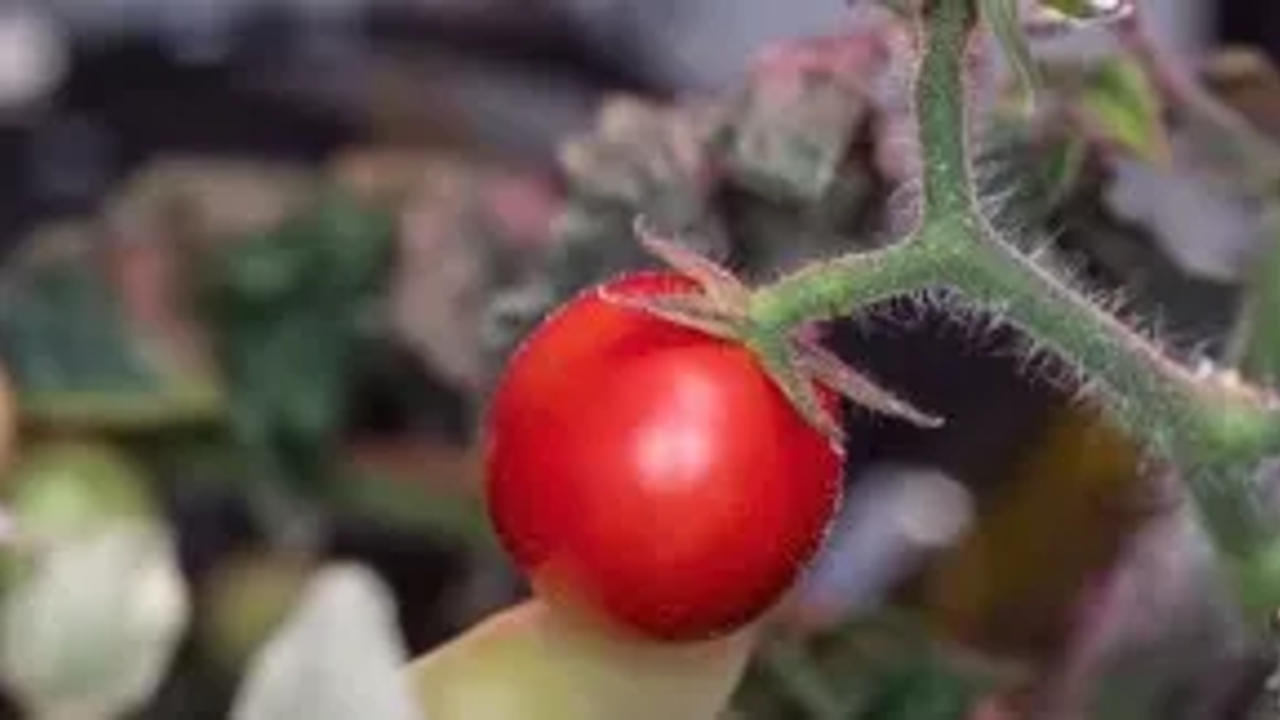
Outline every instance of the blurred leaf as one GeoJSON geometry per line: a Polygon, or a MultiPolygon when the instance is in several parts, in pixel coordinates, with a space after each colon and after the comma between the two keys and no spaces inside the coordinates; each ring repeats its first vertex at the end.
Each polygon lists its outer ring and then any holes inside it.
{"type": "Polygon", "coordinates": [[[839,690],[814,665],[812,660],[799,643],[786,641],[773,642],[758,655],[758,662],[768,668],[787,694],[806,710],[807,717],[813,720],[841,720],[852,717],[862,698],[860,693],[850,691],[850,683],[841,683],[839,690]]]}
{"type": "Polygon", "coordinates": [[[17,437],[17,414],[15,394],[4,365],[0,362],[0,473],[5,472],[13,458],[17,437]]]}
{"type": "Polygon", "coordinates": [[[35,393],[22,396],[22,416],[33,423],[48,427],[77,427],[94,429],[147,430],[163,429],[178,424],[210,422],[221,417],[225,408],[222,395],[215,387],[202,383],[172,385],[164,394],[148,394],[136,396],[111,392],[71,392],[35,393]]]}
{"type": "Polygon", "coordinates": [[[735,180],[766,197],[787,201],[816,202],[826,195],[835,183],[851,142],[869,111],[869,86],[862,85],[881,67],[877,40],[866,35],[845,38],[812,40],[787,43],[764,53],[728,127],[726,161],[735,180]]]}
{"type": "Polygon", "coordinates": [[[926,659],[915,665],[904,668],[882,682],[879,696],[863,716],[880,720],[962,720],[967,717],[979,696],[980,685],[937,662],[926,659]]]}
{"type": "Polygon", "coordinates": [[[359,566],[339,565],[322,570],[309,585],[295,613],[255,659],[234,703],[231,720],[354,720],[361,717],[382,720],[411,720],[425,718],[415,709],[409,689],[400,671],[403,658],[392,595],[371,572],[359,566]]]}
{"type": "Polygon", "coordinates": [[[35,422],[116,427],[157,426],[216,417],[221,408],[217,390],[209,378],[193,376],[133,332],[111,287],[89,253],[83,237],[37,237],[32,239],[26,253],[10,263],[0,281],[0,353],[10,370],[24,417],[35,422]]]}
{"type": "Polygon", "coordinates": [[[990,124],[981,143],[982,149],[975,173],[984,208],[997,226],[1023,230],[1043,227],[1054,220],[1055,214],[1080,190],[1089,155],[1087,140],[1072,127],[1051,135],[1039,134],[1023,119],[1005,115],[990,124]]]}
{"type": "Polygon", "coordinates": [[[313,568],[305,557],[261,552],[234,556],[219,564],[203,581],[200,591],[203,609],[198,619],[198,629],[202,647],[224,668],[230,671],[239,671],[260,647],[278,628],[295,606],[313,568]]]}
{"type": "MultiPolygon", "coordinates": [[[[634,264],[644,256],[634,239],[633,227],[638,214],[664,231],[699,229],[697,240],[710,242],[712,248],[724,239],[708,224],[709,204],[717,178],[710,151],[711,140],[723,129],[727,109],[721,104],[667,107],[629,96],[609,98],[601,107],[593,131],[565,142],[560,149],[560,163],[571,184],[570,203],[559,222],[558,235],[568,251],[592,250],[568,259],[584,263],[586,270],[598,272],[634,264]]],[[[575,288],[583,284],[583,278],[566,278],[565,286],[575,288]]]]}
{"type": "Polygon", "coordinates": [[[1041,174],[1047,196],[1046,203],[1049,207],[1055,207],[1073,192],[1078,182],[1088,155],[1088,145],[1084,139],[1076,135],[1071,135],[1054,145],[1045,158],[1041,167],[1041,174]]]}
{"type": "Polygon", "coordinates": [[[1280,384],[1280,322],[1276,322],[1280,315],[1280,209],[1272,209],[1270,218],[1268,242],[1259,254],[1248,280],[1244,304],[1234,340],[1241,370],[1249,377],[1274,387],[1280,384]]]}
{"type": "Polygon", "coordinates": [[[7,685],[28,709],[43,717],[112,717],[131,710],[149,698],[164,676],[187,621],[188,603],[171,540],[165,528],[145,523],[120,523],[95,533],[42,546],[31,572],[5,591],[2,611],[3,635],[0,639],[0,670],[7,685]]]}
{"type": "Polygon", "coordinates": [[[384,526],[426,533],[457,542],[467,548],[483,552],[496,551],[495,539],[481,499],[473,495],[457,491],[431,492],[421,479],[392,478],[374,473],[355,470],[334,488],[334,504],[347,514],[367,517],[384,526]]]}
{"type": "Polygon", "coordinates": [[[700,102],[671,107],[628,96],[607,97],[592,129],[561,144],[558,161],[568,181],[569,194],[553,226],[552,246],[537,272],[528,273],[493,291],[484,309],[482,338],[489,376],[498,368],[526,333],[556,304],[585,287],[618,272],[654,264],[635,241],[634,228],[637,217],[643,217],[663,232],[678,233],[697,250],[716,258],[727,254],[728,235],[712,207],[720,178],[712,142],[723,131],[728,108],[724,102],[700,102]]]}
{"type": "Polygon", "coordinates": [[[747,680],[740,687],[734,704],[749,711],[754,720],[797,717],[796,711],[813,720],[895,720],[956,719],[969,717],[969,710],[980,696],[1018,686],[1028,678],[1024,668],[968,653],[942,642],[927,624],[900,612],[886,611],[861,616],[825,631],[800,637],[775,637],[758,653],[747,680]]]}
{"type": "Polygon", "coordinates": [[[20,389],[28,393],[106,388],[136,392],[148,389],[150,377],[144,359],[128,341],[116,300],[111,296],[107,283],[81,254],[36,262],[21,263],[10,268],[2,286],[6,301],[0,304],[0,323],[6,356],[20,389]]]}
{"type": "Polygon", "coordinates": [[[420,705],[431,720],[653,720],[714,720],[738,680],[754,641],[751,631],[704,643],[686,644],[657,643],[622,637],[533,600],[492,617],[410,665],[406,670],[420,705]]]}
{"type": "Polygon", "coordinates": [[[617,96],[606,99],[598,114],[596,124],[590,133],[571,139],[560,147],[559,159],[576,195],[619,204],[644,207],[651,219],[663,225],[682,225],[699,217],[714,177],[707,150],[709,141],[723,126],[725,109],[719,105],[670,107],[632,96],[617,96]]]}
{"type": "Polygon", "coordinates": [[[1080,99],[1082,110],[1104,138],[1147,162],[1164,165],[1170,163],[1170,142],[1162,116],[1163,108],[1157,91],[1141,64],[1130,58],[1111,58],[1106,60],[1092,73],[1080,99]]]}
{"type": "Polygon", "coordinates": [[[225,248],[212,257],[203,282],[203,308],[216,336],[217,351],[228,380],[233,423],[238,437],[252,447],[270,452],[291,475],[312,473],[343,418],[351,357],[384,283],[391,259],[393,229],[390,216],[363,207],[335,193],[272,231],[225,248]]]}
{"type": "Polygon", "coordinates": [[[981,0],[980,5],[982,16],[993,32],[1016,78],[1028,109],[1034,104],[1036,91],[1039,84],[1038,71],[1022,26],[1020,7],[1020,0],[981,0]]]}

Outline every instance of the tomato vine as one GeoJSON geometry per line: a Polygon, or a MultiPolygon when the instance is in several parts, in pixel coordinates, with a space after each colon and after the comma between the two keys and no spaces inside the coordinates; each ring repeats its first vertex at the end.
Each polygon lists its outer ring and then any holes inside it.
{"type": "Polygon", "coordinates": [[[1274,482],[1267,459],[1280,453],[1280,406],[1270,389],[1248,384],[1231,370],[1192,370],[1169,356],[1157,342],[1128,326],[1041,258],[1027,256],[993,227],[981,209],[972,176],[966,58],[980,28],[980,13],[975,0],[924,0],[915,7],[921,54],[913,86],[922,171],[919,219],[913,231],[882,250],[852,253],[806,266],[770,284],[751,290],[739,333],[807,415],[803,371],[798,368],[789,338],[805,323],[848,316],[880,300],[942,289],[951,303],[975,306],[1019,328],[1033,343],[1058,355],[1074,369],[1085,394],[1097,400],[1123,429],[1142,442],[1156,460],[1172,464],[1239,583],[1240,595],[1249,609],[1260,610],[1280,605],[1280,583],[1272,566],[1280,538],[1280,511],[1270,499],[1274,482]]]}

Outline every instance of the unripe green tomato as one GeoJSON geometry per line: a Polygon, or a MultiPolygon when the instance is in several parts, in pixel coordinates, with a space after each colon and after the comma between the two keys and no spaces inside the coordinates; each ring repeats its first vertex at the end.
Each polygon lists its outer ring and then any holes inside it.
{"type": "Polygon", "coordinates": [[[143,470],[122,454],[109,446],[79,442],[58,442],[35,447],[24,456],[8,475],[3,491],[8,507],[22,534],[30,537],[55,539],[86,535],[118,521],[153,517],[156,510],[143,470]]]}

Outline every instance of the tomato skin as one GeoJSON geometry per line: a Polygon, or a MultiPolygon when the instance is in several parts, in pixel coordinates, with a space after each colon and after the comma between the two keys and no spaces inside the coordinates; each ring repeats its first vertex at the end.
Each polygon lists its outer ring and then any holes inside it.
{"type": "MultiPolygon", "coordinates": [[[[692,640],[724,634],[753,620],[780,597],[815,551],[839,500],[840,456],[834,447],[793,409],[746,348],[606,301],[597,289],[578,296],[540,326],[511,359],[490,406],[486,460],[486,486],[490,516],[504,544],[544,598],[585,608],[628,631],[667,640],[692,640]]],[[[605,286],[615,293],[641,294],[693,290],[690,280],[668,272],[627,275],[605,286]]]]}

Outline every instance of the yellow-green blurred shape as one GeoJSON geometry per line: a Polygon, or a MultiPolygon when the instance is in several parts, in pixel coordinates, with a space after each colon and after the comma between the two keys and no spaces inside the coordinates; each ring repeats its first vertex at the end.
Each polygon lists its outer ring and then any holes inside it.
{"type": "Polygon", "coordinates": [[[260,647],[283,622],[298,600],[313,568],[306,558],[287,555],[246,555],[233,558],[216,568],[203,585],[204,612],[198,629],[202,648],[221,666],[231,670],[242,668],[260,647]]]}
{"type": "Polygon", "coordinates": [[[2,364],[0,364],[0,471],[4,470],[10,463],[16,450],[17,428],[14,394],[7,372],[2,364]]]}
{"type": "Polygon", "coordinates": [[[1069,628],[1071,610],[1087,580],[1112,562],[1123,539],[1150,508],[1142,506],[1141,451],[1115,428],[1101,420],[1097,413],[1081,406],[1066,406],[1058,408],[1035,440],[1013,462],[1003,481],[1008,482],[982,507],[978,526],[934,572],[926,595],[935,617],[952,633],[979,646],[1032,654],[1050,650],[1069,628]]]}
{"type": "Polygon", "coordinates": [[[623,637],[550,608],[535,599],[494,616],[463,635],[411,664],[406,670],[425,717],[436,720],[714,720],[722,710],[739,679],[753,647],[753,632],[749,629],[724,638],[694,644],[668,644],[623,637]]]}
{"type": "Polygon", "coordinates": [[[67,538],[87,535],[124,520],[150,520],[156,515],[157,509],[144,471],[128,457],[106,444],[77,441],[58,441],[39,445],[24,453],[23,459],[7,476],[3,493],[13,515],[25,534],[47,539],[67,538]]]}

